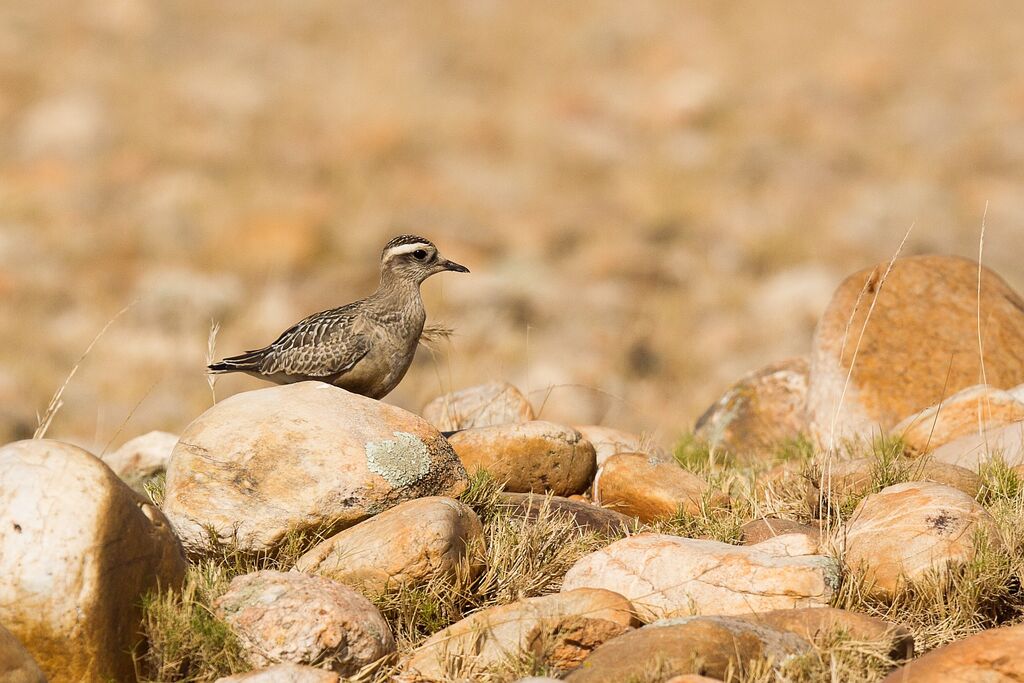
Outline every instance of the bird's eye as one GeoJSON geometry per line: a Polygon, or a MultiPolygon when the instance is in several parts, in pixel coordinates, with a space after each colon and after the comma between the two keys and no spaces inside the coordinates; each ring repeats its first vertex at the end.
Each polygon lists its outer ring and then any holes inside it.
{"type": "Polygon", "coordinates": [[[422,249],[418,249],[413,252],[413,257],[418,260],[424,260],[427,256],[427,252],[422,249]]]}

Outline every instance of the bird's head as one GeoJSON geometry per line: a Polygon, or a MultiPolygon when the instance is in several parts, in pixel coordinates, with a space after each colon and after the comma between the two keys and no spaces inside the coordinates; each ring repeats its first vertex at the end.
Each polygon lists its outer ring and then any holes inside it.
{"type": "Polygon", "coordinates": [[[381,257],[381,265],[382,275],[419,284],[432,275],[444,271],[468,273],[469,269],[442,256],[434,244],[427,239],[416,235],[402,235],[393,239],[384,247],[381,257]]]}

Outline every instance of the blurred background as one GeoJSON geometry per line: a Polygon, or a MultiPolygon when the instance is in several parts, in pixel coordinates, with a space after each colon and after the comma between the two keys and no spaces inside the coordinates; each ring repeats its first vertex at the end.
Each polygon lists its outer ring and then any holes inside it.
{"type": "MultiPolygon", "coordinates": [[[[43,0],[0,5],[0,438],[29,437],[51,396],[103,326],[129,305],[81,363],[49,432],[101,452],[151,428],[178,431],[213,401],[203,372],[211,321],[219,322],[218,357],[263,345],[298,318],[372,292],[383,242],[401,232],[423,233],[473,274],[437,276],[423,286],[431,321],[455,329],[450,341],[420,352],[404,383],[386,400],[413,410],[448,389],[503,378],[523,388],[548,418],[606,424],[676,437],[738,376],[764,363],[808,351],[815,321],[843,276],[890,257],[912,223],[907,253],[942,252],[974,256],[987,202],[986,263],[1024,290],[1024,15],[1015,3],[908,2],[580,2],[252,0],[43,0]]],[[[234,375],[218,381],[217,398],[265,384],[234,375]]]]}

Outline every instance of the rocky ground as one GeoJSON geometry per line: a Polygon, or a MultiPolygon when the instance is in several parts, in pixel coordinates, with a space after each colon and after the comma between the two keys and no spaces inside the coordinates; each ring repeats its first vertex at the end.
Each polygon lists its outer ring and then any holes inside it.
{"type": "Polygon", "coordinates": [[[543,421],[526,395],[506,382],[480,384],[438,397],[416,414],[323,384],[305,383],[243,392],[217,402],[178,434],[148,433],[101,459],[73,444],[45,439],[16,441],[0,448],[0,669],[10,681],[177,681],[622,682],[1012,681],[1024,676],[1024,379],[1024,301],[997,274],[965,259],[919,255],[854,273],[836,290],[813,335],[810,357],[782,360],[736,381],[698,420],[693,434],[669,449],[650,437],[610,427],[543,421]]]}

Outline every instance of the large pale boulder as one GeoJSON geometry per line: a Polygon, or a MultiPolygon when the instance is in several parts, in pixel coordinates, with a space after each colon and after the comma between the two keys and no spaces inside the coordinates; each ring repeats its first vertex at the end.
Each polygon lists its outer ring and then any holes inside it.
{"type": "Polygon", "coordinates": [[[982,268],[980,310],[978,297],[979,269],[977,262],[949,256],[920,256],[900,259],[882,282],[888,263],[853,274],[841,284],[819,322],[813,341],[808,399],[812,430],[824,445],[850,437],[868,437],[879,429],[889,430],[905,417],[939,403],[942,399],[977,383],[982,371],[978,343],[978,317],[984,322],[983,330],[985,374],[991,387],[1007,389],[1024,383],[1024,302],[995,272],[982,268]]]}
{"type": "Polygon", "coordinates": [[[777,630],[796,634],[811,643],[838,633],[843,633],[852,641],[870,643],[885,643],[891,656],[895,659],[908,659],[914,656],[914,639],[909,630],[902,626],[860,613],[829,607],[775,610],[744,617],[748,621],[777,630]]]}
{"type": "Polygon", "coordinates": [[[181,585],[186,565],[182,549],[163,514],[118,478],[100,459],[77,447],[50,439],[14,442],[0,448],[0,598],[0,621],[20,640],[52,682],[92,680],[135,680],[131,652],[140,643],[141,599],[149,591],[181,585]]]}
{"type": "Polygon", "coordinates": [[[976,533],[987,534],[989,542],[999,543],[998,531],[991,515],[970,496],[957,489],[939,484],[923,482],[909,482],[888,487],[877,493],[868,496],[858,505],[845,529],[846,549],[844,560],[849,570],[864,572],[870,593],[892,596],[903,584],[919,579],[929,571],[944,571],[948,565],[970,560],[976,549],[976,533]]]}
{"type": "Polygon", "coordinates": [[[493,382],[467,388],[438,397],[426,405],[422,412],[424,418],[443,432],[451,432],[466,429],[532,421],[534,417],[534,412],[528,399],[514,386],[506,382],[493,382]]]}
{"type": "Polygon", "coordinates": [[[622,453],[641,453],[656,461],[670,462],[674,459],[651,438],[610,427],[598,425],[576,425],[575,429],[588,441],[595,447],[596,463],[600,467],[610,456],[622,453]]]}
{"type": "Polygon", "coordinates": [[[978,385],[963,390],[937,404],[904,419],[891,430],[892,434],[902,439],[909,455],[923,455],[964,436],[980,435],[1011,423],[1024,421],[1024,402],[1011,393],[985,385],[978,385]]]}
{"type": "Polygon", "coordinates": [[[0,681],[7,683],[46,683],[47,679],[31,655],[12,633],[0,624],[0,681]]]}
{"type": "Polygon", "coordinates": [[[533,656],[557,670],[569,670],[576,666],[593,650],[604,642],[623,633],[636,624],[631,605],[623,596],[608,590],[583,589],[527,599],[477,612],[428,638],[413,654],[407,664],[409,672],[422,678],[447,680],[454,674],[453,665],[463,677],[501,664],[516,656],[533,656]]]}
{"type": "Polygon", "coordinates": [[[442,435],[421,418],[403,410],[320,382],[303,382],[237,394],[214,405],[186,428],[173,452],[167,475],[164,509],[189,552],[202,553],[214,542],[232,544],[246,551],[257,552],[275,548],[289,532],[318,531],[344,528],[404,501],[428,495],[455,495],[464,489],[467,479],[460,462],[442,435]]]}
{"type": "Polygon", "coordinates": [[[727,390],[698,420],[695,427],[695,435],[715,449],[730,453],[744,463],[771,458],[782,443],[796,438],[808,431],[806,408],[809,368],[807,359],[800,357],[775,363],[748,374],[727,390]]]}
{"type": "Polygon", "coordinates": [[[563,496],[580,493],[591,483],[596,467],[594,447],[574,429],[544,421],[532,421],[518,424],[509,424],[463,430],[449,436],[449,441],[469,474],[485,470],[512,492],[547,492],[563,496]]]}
{"type": "Polygon", "coordinates": [[[541,516],[571,518],[580,529],[586,531],[594,531],[606,534],[620,534],[634,528],[639,520],[585,501],[543,494],[501,492],[498,501],[500,508],[511,516],[534,520],[541,516]]]}
{"type": "Polygon", "coordinates": [[[299,571],[315,573],[354,587],[366,594],[378,594],[422,584],[439,577],[454,575],[461,564],[471,571],[471,551],[473,543],[479,542],[483,527],[473,510],[456,500],[443,497],[428,497],[403,503],[368,520],[347,529],[317,545],[298,560],[294,568],[299,571]]]}
{"type": "Polygon", "coordinates": [[[884,679],[882,683],[1017,683],[1024,679],[1024,657],[1020,656],[1024,648],[1024,623],[1013,626],[987,630],[936,649],[892,672],[884,679]]]}
{"type": "Polygon", "coordinates": [[[215,601],[215,610],[237,636],[250,663],[257,668],[277,663],[312,664],[330,669],[342,675],[352,675],[361,668],[392,654],[396,648],[389,626],[375,606],[354,590],[325,578],[298,573],[265,570],[235,577],[225,593],[215,601]]]}
{"type": "Polygon", "coordinates": [[[140,487],[145,480],[165,471],[173,449],[179,439],[175,434],[159,431],[153,431],[129,440],[116,450],[102,456],[103,461],[123,480],[134,488],[140,487]]]}
{"type": "Polygon", "coordinates": [[[827,605],[838,580],[838,570],[833,560],[817,555],[774,555],[762,551],[759,546],[734,546],[716,541],[691,539],[659,534],[642,534],[622,539],[580,559],[565,575],[562,590],[566,591],[584,587],[616,590],[632,602],[640,619],[647,622],[670,617],[709,614],[727,615],[827,605]]]}
{"type": "Polygon", "coordinates": [[[1011,466],[1024,465],[1024,421],[1018,421],[979,433],[969,434],[953,440],[933,450],[929,457],[934,461],[957,465],[976,471],[984,464],[998,458],[1011,466]]]}
{"type": "Polygon", "coordinates": [[[652,461],[647,455],[631,453],[621,453],[608,458],[595,476],[593,488],[593,498],[596,504],[608,507],[646,522],[671,518],[681,512],[692,515],[700,514],[703,508],[725,505],[727,498],[722,492],[715,491],[700,477],[684,469],[675,463],[652,461]]]}
{"type": "Polygon", "coordinates": [[[723,679],[750,662],[770,659],[776,667],[795,656],[807,653],[811,648],[805,640],[795,634],[776,630],[741,619],[719,616],[707,616],[663,620],[625,634],[606,643],[594,651],[565,680],[570,683],[617,683],[648,680],[653,666],[660,677],[654,680],[664,680],[673,675],[695,674],[723,679]]]}

